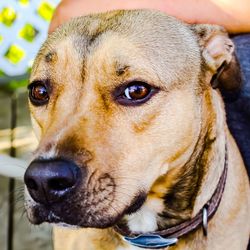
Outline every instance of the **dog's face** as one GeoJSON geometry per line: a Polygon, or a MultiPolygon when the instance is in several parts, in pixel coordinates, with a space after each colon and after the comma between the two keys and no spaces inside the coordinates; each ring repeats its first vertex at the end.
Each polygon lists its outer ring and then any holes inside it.
{"type": "Polygon", "coordinates": [[[113,225],[125,215],[137,211],[152,192],[152,188],[159,176],[184,165],[191,155],[201,133],[202,115],[202,95],[204,88],[208,88],[207,78],[211,77],[213,69],[202,69],[201,45],[194,29],[160,13],[148,11],[116,11],[111,13],[78,18],[60,28],[48,38],[37,57],[33,68],[29,90],[30,107],[34,128],[39,140],[39,145],[34,155],[34,160],[26,173],[25,180],[30,194],[27,198],[26,205],[29,219],[34,223],[48,222],[63,223],[85,227],[105,227],[113,225]]]}

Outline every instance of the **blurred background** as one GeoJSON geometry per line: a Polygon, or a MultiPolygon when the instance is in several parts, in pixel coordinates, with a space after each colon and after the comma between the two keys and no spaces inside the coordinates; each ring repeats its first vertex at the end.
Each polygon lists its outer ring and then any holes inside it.
{"type": "MultiPolygon", "coordinates": [[[[29,159],[31,153],[36,145],[36,140],[32,132],[30,124],[30,119],[27,106],[27,86],[30,70],[35,56],[42,43],[46,38],[49,24],[56,6],[60,0],[0,0],[0,154],[3,154],[24,159],[29,159]]],[[[51,240],[51,227],[44,225],[37,227],[30,225],[26,218],[24,211],[23,200],[23,184],[21,175],[16,172],[14,174],[16,178],[10,178],[6,177],[1,169],[12,166],[5,166],[0,159],[0,250],[48,250],[52,249],[51,240]]]]}

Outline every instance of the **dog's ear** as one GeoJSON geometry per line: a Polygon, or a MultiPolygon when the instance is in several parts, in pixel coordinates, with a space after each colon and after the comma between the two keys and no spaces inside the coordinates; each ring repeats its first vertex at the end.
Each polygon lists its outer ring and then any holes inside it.
{"type": "Polygon", "coordinates": [[[206,76],[207,80],[211,82],[212,87],[216,88],[217,87],[223,90],[232,91],[240,89],[242,81],[242,77],[240,67],[236,56],[234,50],[234,45],[224,28],[216,25],[199,24],[195,25],[191,25],[192,29],[197,36],[199,44],[201,48],[202,57],[204,61],[205,71],[206,76]]]}

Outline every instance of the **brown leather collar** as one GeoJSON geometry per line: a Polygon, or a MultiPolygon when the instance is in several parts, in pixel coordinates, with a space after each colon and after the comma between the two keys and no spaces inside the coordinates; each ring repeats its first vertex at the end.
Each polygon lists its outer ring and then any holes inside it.
{"type": "MultiPolygon", "coordinates": [[[[154,235],[160,236],[164,238],[178,238],[186,235],[202,227],[205,237],[207,234],[207,223],[213,216],[217,210],[219,206],[223,193],[226,181],[228,165],[228,158],[227,145],[225,148],[225,159],[224,168],[216,188],[211,198],[198,213],[195,217],[180,224],[160,231],[149,232],[149,234],[154,235]]],[[[117,225],[114,228],[116,232],[124,236],[129,237],[137,237],[144,234],[140,232],[132,232],[126,227],[121,227],[117,225]]]]}

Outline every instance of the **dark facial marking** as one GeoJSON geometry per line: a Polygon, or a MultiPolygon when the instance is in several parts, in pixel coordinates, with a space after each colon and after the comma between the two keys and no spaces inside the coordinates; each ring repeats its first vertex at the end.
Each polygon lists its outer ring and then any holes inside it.
{"type": "Polygon", "coordinates": [[[116,70],[116,75],[119,76],[123,75],[125,73],[129,70],[129,66],[125,66],[127,65],[123,66],[118,66],[116,70]]]}
{"type": "Polygon", "coordinates": [[[98,33],[98,29],[97,32],[90,37],[88,43],[89,41],[89,46],[91,46],[96,40],[97,42],[97,38],[103,33],[99,32],[98,33]]]}
{"type": "Polygon", "coordinates": [[[138,210],[139,210],[146,200],[147,194],[145,192],[141,191],[134,197],[134,198],[131,203],[127,208],[124,213],[125,214],[130,214],[134,213],[138,210]]]}
{"type": "Polygon", "coordinates": [[[52,143],[49,143],[45,145],[45,152],[47,152],[51,150],[53,145],[52,143]]]}
{"type": "Polygon", "coordinates": [[[109,109],[109,103],[107,98],[105,94],[103,93],[102,92],[101,97],[104,109],[107,110],[109,109]]]}
{"type": "Polygon", "coordinates": [[[80,165],[80,163],[86,163],[92,159],[92,155],[90,152],[83,148],[83,145],[80,144],[80,141],[76,136],[72,135],[73,136],[68,136],[58,143],[57,147],[58,155],[60,155],[66,157],[75,161],[80,165]],[[78,162],[79,160],[79,164],[78,162]]]}
{"type": "Polygon", "coordinates": [[[53,61],[53,60],[56,56],[56,52],[50,52],[46,54],[45,57],[45,61],[48,63],[53,61]]]}
{"type": "MultiPolygon", "coordinates": [[[[165,208],[163,213],[159,215],[165,219],[160,221],[164,221],[163,227],[176,225],[184,220],[189,219],[198,193],[206,170],[207,159],[208,153],[211,149],[211,145],[214,143],[214,138],[210,139],[208,135],[205,139],[205,142],[203,146],[202,151],[200,151],[199,156],[193,160],[190,159],[189,163],[184,166],[182,170],[178,174],[177,180],[172,187],[168,189],[167,193],[165,194],[164,201],[165,208]]],[[[196,154],[195,150],[193,154],[196,154]]]]}
{"type": "Polygon", "coordinates": [[[153,124],[153,122],[157,116],[159,114],[154,113],[144,119],[138,123],[133,124],[133,130],[137,133],[142,133],[153,124]]]}

